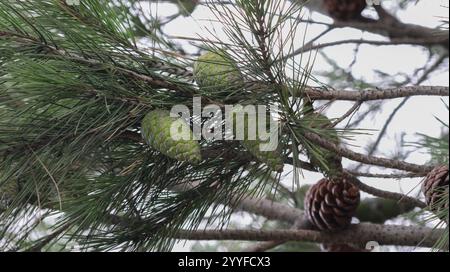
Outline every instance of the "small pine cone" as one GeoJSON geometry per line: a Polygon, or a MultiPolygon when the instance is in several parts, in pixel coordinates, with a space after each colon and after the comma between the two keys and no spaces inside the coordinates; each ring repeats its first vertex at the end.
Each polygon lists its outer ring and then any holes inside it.
{"type": "Polygon", "coordinates": [[[350,225],[352,218],[355,214],[360,201],[360,193],[359,189],[344,179],[336,179],[332,180],[326,179],[322,179],[308,190],[305,199],[305,211],[308,218],[315,227],[320,230],[327,230],[331,231],[344,229],[350,225]]]}
{"type": "Polygon", "coordinates": [[[423,181],[422,190],[425,196],[425,199],[427,204],[433,212],[438,214],[443,208],[448,208],[449,204],[448,198],[444,199],[446,191],[448,195],[449,185],[449,167],[445,165],[443,166],[439,166],[432,170],[423,181]]]}
{"type": "Polygon", "coordinates": [[[201,162],[201,152],[199,143],[193,139],[193,135],[188,124],[183,119],[170,117],[170,113],[168,111],[156,110],[147,114],[142,122],[142,136],[149,145],[163,154],[176,160],[189,162],[195,164],[201,162]],[[172,128],[176,128],[179,135],[171,135],[172,128]],[[175,138],[171,136],[177,136],[175,138]]]}
{"type": "MultiPolygon", "coordinates": [[[[255,123],[255,132],[256,134],[254,138],[250,136],[249,121],[249,116],[246,112],[241,112],[244,108],[236,108],[233,117],[233,129],[236,136],[237,132],[237,129],[241,129],[245,130],[241,133],[244,139],[238,139],[248,152],[250,153],[259,161],[266,164],[271,170],[278,172],[282,172],[284,167],[284,161],[280,152],[279,143],[275,143],[278,145],[272,149],[275,149],[271,151],[262,150],[261,145],[264,144],[269,144],[269,142],[260,140],[258,131],[259,131],[259,120],[257,115],[253,116],[254,119],[250,119],[250,123],[255,123]],[[243,114],[242,119],[237,117],[239,112],[243,114]],[[244,122],[243,126],[240,126],[238,122],[244,122]]],[[[271,116],[265,116],[267,124],[268,126],[271,122],[275,126],[271,116]]],[[[270,127],[266,127],[267,132],[270,127]]]]}
{"type": "Polygon", "coordinates": [[[361,12],[365,9],[367,5],[366,0],[324,0],[324,6],[329,15],[333,18],[337,20],[344,21],[355,20],[361,18],[361,12]]]}
{"type": "Polygon", "coordinates": [[[194,66],[194,76],[197,83],[201,88],[207,91],[218,92],[223,92],[224,90],[231,89],[237,85],[242,83],[242,77],[235,63],[221,54],[213,52],[208,52],[199,57],[194,66]]]}

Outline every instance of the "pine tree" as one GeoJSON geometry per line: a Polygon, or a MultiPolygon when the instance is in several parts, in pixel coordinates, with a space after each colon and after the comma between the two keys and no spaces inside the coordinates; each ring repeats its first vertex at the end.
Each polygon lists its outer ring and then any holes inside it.
{"type": "MultiPolygon", "coordinates": [[[[401,171],[384,177],[400,178],[424,177],[438,165],[448,164],[448,126],[442,121],[446,134],[440,139],[424,136],[422,141],[412,144],[434,156],[431,161],[420,164],[407,163],[404,154],[389,158],[374,156],[380,141],[375,142],[367,155],[352,151],[352,139],[366,132],[350,117],[366,102],[372,107],[357,116],[364,119],[383,107],[380,101],[421,95],[449,97],[448,87],[421,85],[428,75],[448,59],[448,29],[430,29],[402,23],[381,7],[376,7],[380,20],[367,19],[368,29],[387,36],[390,44],[406,43],[426,47],[437,60],[417,82],[396,82],[384,74],[387,84],[379,88],[353,77],[329,58],[334,73],[326,75],[330,82],[321,82],[313,72],[314,60],[310,51],[322,48],[311,43],[295,49],[295,42],[303,24],[301,1],[257,0],[237,0],[231,5],[209,1],[177,1],[181,13],[164,19],[144,12],[138,0],[80,0],[79,5],[63,0],[43,0],[35,1],[1,0],[0,8],[0,245],[2,250],[35,251],[70,250],[74,243],[87,251],[166,251],[171,249],[177,239],[201,240],[204,236],[221,238],[224,233],[238,240],[247,240],[249,233],[269,242],[280,227],[286,229],[263,247],[269,249],[288,241],[295,243],[294,250],[319,250],[319,244],[332,248],[342,244],[341,237],[351,237],[348,245],[363,249],[372,233],[398,231],[395,242],[402,246],[423,246],[448,251],[448,206],[432,219],[441,222],[436,228],[412,226],[393,229],[382,224],[387,220],[419,208],[422,212],[434,212],[418,197],[383,191],[362,183],[359,178],[372,175],[368,171],[343,167],[344,158],[358,163],[401,171]],[[274,106],[279,110],[267,114],[277,120],[279,130],[277,150],[264,153],[258,149],[260,141],[236,141],[194,138],[195,128],[207,123],[225,127],[226,119],[210,122],[212,117],[199,115],[192,103],[196,98],[221,110],[230,104],[274,106]],[[305,192],[300,185],[301,171],[318,172],[331,181],[344,180],[351,186],[377,198],[357,200],[343,228],[329,236],[302,215],[305,192]],[[223,37],[210,30],[214,40],[208,38],[192,39],[198,48],[198,53],[191,53],[164,31],[164,25],[179,17],[193,15],[200,5],[212,11],[224,33],[223,37]],[[242,231],[226,229],[231,214],[238,209],[280,221],[257,230],[242,231]],[[342,101],[355,101],[355,106],[341,118],[326,117],[323,101],[342,101]],[[319,239],[308,238],[301,241],[282,236],[297,231],[313,231],[319,239]],[[176,140],[170,132],[174,123],[185,130],[190,139],[176,140]],[[170,110],[181,105],[191,116],[170,117],[170,110]],[[293,173],[292,190],[283,186],[282,179],[290,168],[293,173]],[[46,234],[37,240],[30,234],[44,228],[46,234]],[[373,223],[350,224],[351,216],[373,223]],[[353,120],[348,126],[340,126],[345,120],[353,120]],[[361,235],[348,235],[355,228],[361,235]],[[207,230],[198,229],[205,222],[207,230]]],[[[346,192],[333,192],[311,200],[339,213],[333,203],[347,198],[346,192]]],[[[341,26],[364,27],[356,22],[336,22],[328,31],[341,26]]]]}

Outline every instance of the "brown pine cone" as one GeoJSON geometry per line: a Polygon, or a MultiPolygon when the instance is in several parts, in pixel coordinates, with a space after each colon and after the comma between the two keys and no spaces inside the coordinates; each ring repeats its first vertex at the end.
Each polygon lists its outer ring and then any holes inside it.
{"type": "Polygon", "coordinates": [[[305,197],[305,211],[308,218],[315,227],[320,230],[329,230],[331,231],[344,229],[349,226],[359,204],[360,200],[360,193],[359,189],[343,178],[331,180],[327,179],[323,179],[310,188],[305,197]]]}
{"type": "Polygon", "coordinates": [[[367,5],[366,0],[324,0],[324,6],[328,13],[331,17],[337,20],[344,21],[355,20],[361,18],[361,12],[365,9],[367,5]]]}
{"type": "Polygon", "coordinates": [[[439,166],[433,169],[427,176],[423,181],[422,190],[425,196],[426,203],[434,213],[438,213],[444,208],[448,208],[449,202],[447,197],[445,203],[442,198],[444,197],[444,192],[448,192],[449,188],[449,167],[445,165],[443,166],[439,166]]]}

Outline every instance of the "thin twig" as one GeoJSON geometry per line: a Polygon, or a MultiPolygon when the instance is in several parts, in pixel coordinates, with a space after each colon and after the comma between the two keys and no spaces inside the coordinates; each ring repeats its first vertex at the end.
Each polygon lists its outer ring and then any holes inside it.
{"type": "Polygon", "coordinates": [[[295,95],[302,96],[306,96],[313,100],[331,100],[354,101],[360,101],[364,102],[367,101],[382,100],[406,97],[417,96],[450,96],[449,87],[445,86],[408,86],[404,87],[383,89],[369,89],[356,91],[334,90],[327,90],[325,91],[319,88],[307,88],[295,95]]]}
{"type": "Polygon", "coordinates": [[[400,193],[396,193],[382,190],[372,187],[360,181],[360,180],[353,176],[348,173],[344,172],[345,176],[348,178],[347,180],[356,186],[362,191],[372,195],[375,196],[387,199],[392,199],[404,204],[411,205],[421,208],[426,208],[427,206],[425,203],[417,199],[400,193]]]}
{"type": "Polygon", "coordinates": [[[410,173],[392,174],[375,174],[359,172],[355,171],[347,170],[348,173],[354,176],[359,177],[378,178],[391,179],[395,179],[414,178],[418,178],[426,176],[426,173],[417,173],[419,174],[414,173],[410,173]]]}
{"type": "Polygon", "coordinates": [[[355,112],[356,111],[361,107],[362,103],[361,101],[357,101],[346,113],[336,120],[331,124],[330,128],[334,128],[335,127],[340,123],[350,116],[354,114],[355,112]]]}
{"type": "Polygon", "coordinates": [[[411,172],[416,173],[427,173],[431,171],[435,166],[423,165],[419,165],[405,162],[397,160],[364,155],[365,154],[358,153],[341,146],[335,144],[313,133],[305,132],[304,135],[307,139],[321,146],[342,156],[355,161],[360,162],[367,164],[379,166],[411,172]]]}
{"type": "Polygon", "coordinates": [[[289,56],[294,56],[305,52],[312,51],[329,47],[341,45],[351,44],[355,44],[362,45],[362,44],[378,46],[404,45],[425,45],[427,46],[435,44],[441,44],[449,39],[443,37],[437,37],[433,38],[402,38],[394,40],[384,41],[373,40],[353,39],[344,40],[325,43],[307,46],[297,50],[289,56]]]}

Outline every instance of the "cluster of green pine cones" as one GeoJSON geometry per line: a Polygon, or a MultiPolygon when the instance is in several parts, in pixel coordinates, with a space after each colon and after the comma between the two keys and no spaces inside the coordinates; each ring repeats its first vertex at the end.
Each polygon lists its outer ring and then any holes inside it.
{"type": "MultiPolygon", "coordinates": [[[[152,148],[160,152],[166,156],[176,160],[193,164],[199,164],[202,160],[200,143],[193,138],[193,134],[188,123],[183,119],[176,117],[171,117],[169,111],[159,110],[154,110],[146,115],[142,122],[141,132],[144,139],[152,148]],[[176,132],[176,137],[171,133],[176,132]]],[[[199,87],[210,92],[219,91],[224,88],[228,88],[238,80],[242,78],[241,73],[233,61],[219,53],[212,52],[208,52],[198,58],[194,68],[194,73],[195,79],[199,87]]],[[[240,142],[247,151],[252,154],[256,161],[266,164],[271,170],[279,172],[283,170],[284,163],[279,149],[272,151],[263,151],[260,145],[266,143],[259,140],[258,135],[251,139],[245,132],[246,136],[240,142]]],[[[248,132],[248,119],[245,119],[244,130],[248,132]]]]}

